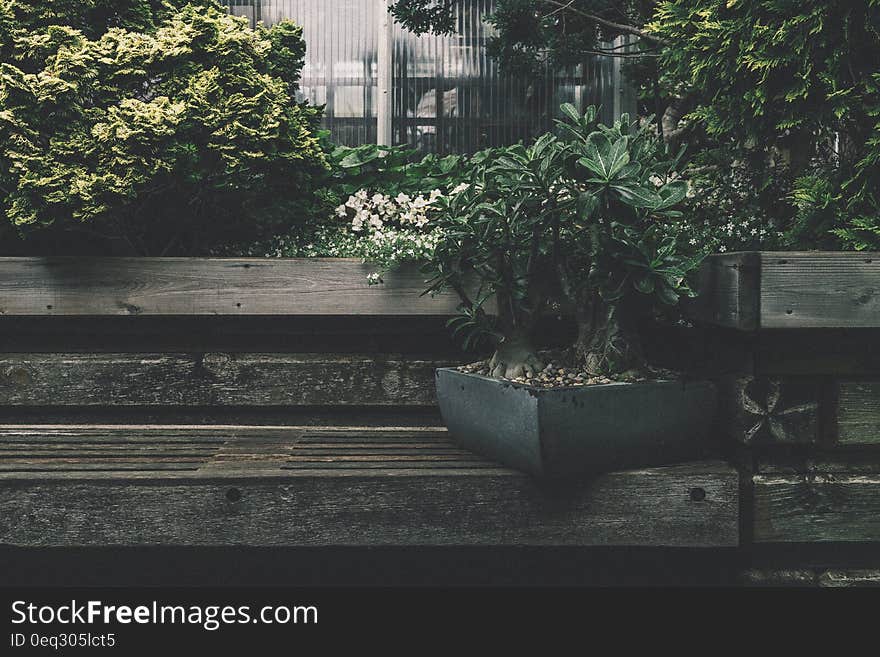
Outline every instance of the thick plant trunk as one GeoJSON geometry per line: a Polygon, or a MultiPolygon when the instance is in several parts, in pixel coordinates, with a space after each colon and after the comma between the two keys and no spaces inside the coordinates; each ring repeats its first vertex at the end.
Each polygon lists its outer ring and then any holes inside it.
{"type": "Polygon", "coordinates": [[[514,332],[504,338],[498,346],[489,363],[490,373],[492,377],[512,379],[522,377],[530,377],[535,375],[543,369],[544,365],[538,357],[535,349],[528,335],[518,332],[514,332]]]}
{"type": "Polygon", "coordinates": [[[594,376],[611,376],[624,380],[641,376],[647,371],[647,365],[638,332],[637,315],[628,303],[606,304],[598,301],[578,315],[578,336],[575,346],[576,358],[588,374],[594,376]]]}
{"type": "MultiPolygon", "coordinates": [[[[532,335],[537,313],[525,311],[511,299],[507,292],[499,290],[496,294],[498,309],[499,328],[503,337],[490,360],[489,367],[491,377],[511,379],[534,376],[543,369],[544,365],[538,357],[532,341],[532,335]]],[[[536,307],[541,308],[540,300],[532,299],[536,307]]]]}

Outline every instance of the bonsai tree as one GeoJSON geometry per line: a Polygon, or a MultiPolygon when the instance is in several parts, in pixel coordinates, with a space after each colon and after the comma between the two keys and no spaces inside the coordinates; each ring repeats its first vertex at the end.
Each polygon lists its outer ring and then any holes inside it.
{"type": "Polygon", "coordinates": [[[453,321],[456,331],[466,333],[468,342],[487,334],[497,347],[490,361],[490,372],[494,377],[517,378],[534,376],[543,366],[535,348],[534,333],[539,317],[551,307],[569,313],[577,319],[578,337],[571,350],[574,361],[587,373],[626,380],[646,375],[647,365],[638,335],[638,324],[658,306],[674,306],[682,295],[692,295],[685,276],[700,262],[668,227],[681,213],[674,208],[686,198],[688,184],[676,178],[674,169],[679,157],[669,157],[651,125],[633,130],[626,115],[610,127],[596,124],[596,109],[591,107],[582,115],[571,105],[563,105],[558,134],[545,134],[528,146],[514,146],[485,166],[475,168],[469,187],[447,199],[441,217],[442,233],[432,261],[431,291],[452,288],[461,296],[463,315],[453,321]]]}

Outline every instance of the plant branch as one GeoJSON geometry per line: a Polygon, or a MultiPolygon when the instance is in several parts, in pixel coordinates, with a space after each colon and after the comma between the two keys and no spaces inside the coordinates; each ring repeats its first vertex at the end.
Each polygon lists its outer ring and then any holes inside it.
{"type": "Polygon", "coordinates": [[[572,7],[573,0],[567,3],[564,3],[557,0],[541,0],[545,3],[557,7],[560,11],[565,10],[593,21],[605,27],[625,33],[635,35],[646,40],[663,45],[671,45],[668,41],[658,37],[634,26],[610,21],[594,14],[589,13],[577,8],[572,7]]]}
{"type": "Polygon", "coordinates": [[[643,51],[635,53],[617,53],[608,51],[596,50],[585,50],[581,51],[585,54],[604,56],[616,58],[630,58],[653,57],[659,57],[661,53],[647,51],[643,51]]]}

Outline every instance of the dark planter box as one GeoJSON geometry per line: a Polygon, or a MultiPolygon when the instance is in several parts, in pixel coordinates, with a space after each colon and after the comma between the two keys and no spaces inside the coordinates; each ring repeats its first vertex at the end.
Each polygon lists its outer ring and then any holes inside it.
{"type": "Polygon", "coordinates": [[[716,392],[713,384],[706,381],[687,382],[667,381],[629,384],[623,383],[554,389],[542,389],[462,372],[454,368],[441,368],[436,371],[437,396],[443,418],[451,434],[463,447],[538,477],[562,477],[623,468],[668,463],[700,456],[706,451],[708,434],[716,411],[716,392]]]}

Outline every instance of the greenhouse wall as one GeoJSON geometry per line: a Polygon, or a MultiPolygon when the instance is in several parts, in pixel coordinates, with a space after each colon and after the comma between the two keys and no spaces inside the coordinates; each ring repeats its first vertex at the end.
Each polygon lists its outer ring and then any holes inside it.
{"type": "MultiPolygon", "coordinates": [[[[456,33],[448,36],[425,35],[418,37],[395,24],[391,29],[389,50],[393,92],[389,110],[392,143],[407,144],[429,153],[469,152],[485,147],[511,144],[549,129],[561,103],[570,102],[581,108],[591,104],[600,105],[606,123],[625,111],[635,113],[635,94],[622,76],[618,58],[596,56],[576,67],[530,76],[505,74],[487,53],[485,44],[493,28],[481,19],[492,10],[495,0],[468,0],[458,12],[456,33]]],[[[379,46],[387,0],[229,0],[230,12],[270,25],[288,18],[303,26],[307,52],[301,85],[301,96],[316,104],[325,105],[324,126],[333,132],[335,142],[350,145],[376,142],[381,115],[379,87],[379,46]]]]}

